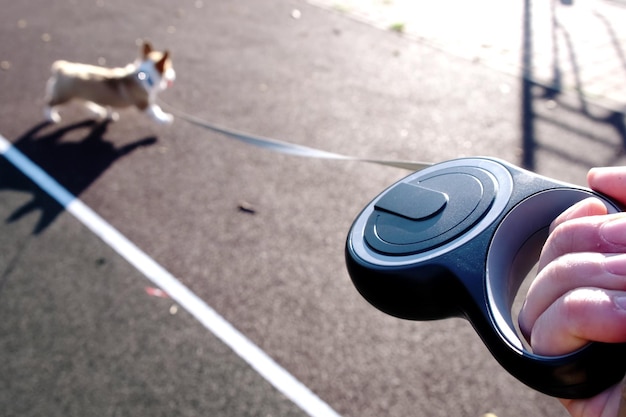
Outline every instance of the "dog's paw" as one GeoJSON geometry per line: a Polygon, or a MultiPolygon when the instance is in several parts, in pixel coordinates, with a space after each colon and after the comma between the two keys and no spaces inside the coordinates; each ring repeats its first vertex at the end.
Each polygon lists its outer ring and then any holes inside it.
{"type": "Polygon", "coordinates": [[[44,111],[44,116],[47,121],[57,124],[61,122],[61,118],[59,114],[55,109],[48,107],[46,107],[44,111]]]}
{"type": "Polygon", "coordinates": [[[118,112],[109,110],[106,116],[106,119],[107,121],[116,122],[120,119],[119,113],[118,112]]]}
{"type": "Polygon", "coordinates": [[[157,118],[157,121],[161,124],[167,125],[172,124],[174,120],[174,116],[172,114],[166,113],[164,113],[157,118]]]}
{"type": "Polygon", "coordinates": [[[157,105],[151,105],[145,110],[146,114],[150,116],[152,119],[160,124],[171,124],[174,119],[173,115],[165,112],[157,105]]]}

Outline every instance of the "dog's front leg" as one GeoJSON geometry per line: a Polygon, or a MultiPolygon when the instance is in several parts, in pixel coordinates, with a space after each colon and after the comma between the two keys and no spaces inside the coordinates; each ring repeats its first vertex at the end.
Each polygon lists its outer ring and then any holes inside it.
{"type": "Polygon", "coordinates": [[[145,110],[146,113],[156,121],[163,124],[171,124],[174,118],[172,114],[166,113],[159,106],[155,104],[150,104],[145,110]]]}

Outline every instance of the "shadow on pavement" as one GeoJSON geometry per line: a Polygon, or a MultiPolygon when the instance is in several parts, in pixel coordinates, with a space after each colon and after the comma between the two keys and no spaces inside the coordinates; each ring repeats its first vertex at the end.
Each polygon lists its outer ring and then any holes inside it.
{"type": "MultiPolygon", "coordinates": [[[[587,166],[593,166],[594,162],[585,160],[584,156],[572,153],[554,143],[546,141],[539,143],[536,129],[538,122],[550,124],[569,134],[575,135],[614,152],[614,158],[605,161],[605,165],[613,165],[626,151],[626,115],[620,111],[605,109],[593,109],[584,93],[585,87],[580,73],[581,67],[577,52],[578,45],[573,42],[571,35],[565,27],[558,22],[556,5],[558,1],[567,6],[573,6],[574,1],[558,0],[551,0],[551,42],[553,46],[552,57],[551,80],[547,82],[539,82],[535,76],[533,68],[533,45],[546,40],[534,38],[532,23],[532,0],[524,0],[521,96],[522,147],[523,151],[522,165],[529,170],[536,170],[536,153],[539,148],[557,157],[575,163],[587,166]],[[619,139],[618,147],[605,136],[596,134],[593,130],[580,128],[539,111],[536,105],[541,102],[552,102],[564,114],[583,116],[588,123],[597,125],[599,129],[608,127],[619,139]],[[575,102],[564,99],[563,74],[563,64],[558,60],[567,57],[568,63],[572,69],[575,82],[575,102]],[[563,39],[567,49],[563,55],[559,50],[558,39],[563,39]]],[[[624,52],[615,37],[615,31],[609,21],[598,15],[610,36],[612,48],[626,69],[626,62],[624,52]]]]}
{"type": "MultiPolygon", "coordinates": [[[[79,196],[87,188],[110,166],[117,160],[140,147],[152,145],[158,140],[154,137],[147,137],[117,148],[114,143],[104,139],[109,122],[97,122],[88,120],[82,122],[59,128],[51,132],[42,132],[50,123],[42,123],[27,131],[14,142],[14,146],[29,158],[75,196],[79,196]]],[[[3,157],[0,161],[0,190],[12,190],[32,193],[31,200],[18,208],[6,219],[6,223],[11,223],[36,210],[42,211],[32,234],[39,234],[54,221],[64,208],[34,184],[3,157]]]]}

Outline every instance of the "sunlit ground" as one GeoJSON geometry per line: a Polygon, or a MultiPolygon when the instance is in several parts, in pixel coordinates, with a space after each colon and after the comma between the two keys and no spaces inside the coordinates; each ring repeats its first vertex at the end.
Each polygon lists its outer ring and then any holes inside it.
{"type": "Polygon", "coordinates": [[[530,53],[526,73],[542,83],[567,91],[579,93],[620,110],[626,109],[626,24],[626,2],[619,0],[558,0],[501,2],[496,0],[463,1],[459,0],[425,1],[397,0],[309,0],[309,2],[346,14],[382,29],[394,31],[454,54],[514,74],[522,74],[523,53],[530,53]]]}

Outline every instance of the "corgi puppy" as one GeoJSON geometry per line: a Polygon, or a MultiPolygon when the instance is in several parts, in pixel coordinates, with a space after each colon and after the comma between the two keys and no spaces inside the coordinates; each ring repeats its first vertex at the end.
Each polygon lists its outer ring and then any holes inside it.
{"type": "Polygon", "coordinates": [[[52,74],[47,83],[45,116],[50,122],[58,123],[61,119],[56,107],[74,99],[80,100],[101,119],[117,120],[118,114],[111,109],[134,106],[159,123],[168,124],[173,121],[173,115],[164,112],[155,102],[157,93],[171,86],[176,77],[168,50],[161,52],[153,50],[150,43],[144,41],[138,60],[122,68],[108,68],[59,60],[53,63],[51,70],[52,74]]]}

